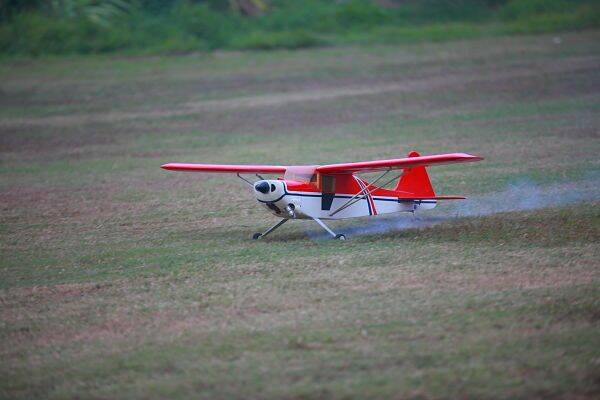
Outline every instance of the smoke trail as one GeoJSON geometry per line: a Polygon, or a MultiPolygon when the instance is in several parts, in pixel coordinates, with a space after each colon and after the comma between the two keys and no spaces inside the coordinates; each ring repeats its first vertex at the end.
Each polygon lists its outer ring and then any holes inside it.
{"type": "Polygon", "coordinates": [[[563,206],[575,203],[589,201],[596,201],[600,192],[600,179],[593,178],[586,180],[542,186],[536,184],[533,180],[526,178],[521,179],[511,184],[502,192],[472,197],[461,203],[454,205],[456,217],[482,216],[506,212],[535,210],[543,208],[563,206]]]}
{"type": "MultiPolygon", "coordinates": [[[[471,196],[466,200],[453,202],[438,202],[437,216],[431,211],[417,212],[415,217],[408,213],[396,214],[390,217],[376,217],[367,221],[362,221],[340,230],[349,236],[366,235],[376,234],[409,229],[430,227],[457,218],[484,216],[506,212],[527,211],[551,207],[556,207],[583,202],[593,202],[598,201],[600,194],[600,170],[587,173],[584,180],[550,185],[539,185],[529,178],[522,178],[510,184],[502,191],[483,195],[471,196]]],[[[310,229],[305,232],[312,240],[320,240],[330,238],[326,233],[310,229]]]]}

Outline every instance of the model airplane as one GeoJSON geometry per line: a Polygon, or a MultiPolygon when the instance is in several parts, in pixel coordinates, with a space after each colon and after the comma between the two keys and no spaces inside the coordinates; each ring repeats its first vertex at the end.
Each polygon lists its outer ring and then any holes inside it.
{"type": "Polygon", "coordinates": [[[312,219],[336,239],[345,240],[345,235],[335,233],[323,221],[401,212],[414,212],[421,209],[431,209],[435,207],[438,200],[466,199],[460,196],[436,196],[430,181],[425,167],[435,165],[479,161],[484,158],[463,153],[457,153],[423,156],[413,151],[406,158],[326,165],[297,166],[247,165],[196,164],[170,163],[161,166],[165,170],[222,173],[233,173],[253,187],[255,197],[269,212],[283,219],[263,233],[254,233],[253,240],[266,236],[291,219],[312,219]],[[370,183],[355,175],[356,173],[381,172],[379,176],[370,183]],[[255,174],[260,180],[251,182],[240,174],[255,174]],[[276,179],[264,179],[260,174],[284,174],[276,179]],[[394,175],[378,186],[374,185],[390,174],[394,175]],[[397,181],[394,189],[386,189],[385,186],[397,181]]]}

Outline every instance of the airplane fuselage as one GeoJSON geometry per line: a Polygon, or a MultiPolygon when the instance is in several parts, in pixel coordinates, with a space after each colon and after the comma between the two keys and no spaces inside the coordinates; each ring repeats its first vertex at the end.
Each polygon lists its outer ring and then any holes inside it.
{"type": "Polygon", "coordinates": [[[316,218],[325,220],[340,219],[403,212],[413,212],[419,209],[430,209],[436,207],[436,200],[426,199],[401,199],[395,191],[379,188],[375,188],[365,181],[352,175],[353,181],[338,190],[328,193],[318,190],[315,184],[280,179],[274,180],[262,180],[254,183],[254,193],[258,202],[264,206],[269,212],[281,218],[306,219],[312,219],[316,218]],[[336,211],[348,203],[352,204],[338,212],[336,211]]]}

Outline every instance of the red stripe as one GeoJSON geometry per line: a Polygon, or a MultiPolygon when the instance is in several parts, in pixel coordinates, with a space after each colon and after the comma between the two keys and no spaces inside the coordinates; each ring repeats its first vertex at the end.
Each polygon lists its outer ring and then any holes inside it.
{"type": "MultiPolygon", "coordinates": [[[[368,200],[372,210],[373,214],[373,215],[377,215],[377,212],[374,201],[371,194],[367,194],[367,200],[368,200]]],[[[361,187],[368,193],[369,192],[365,189],[368,187],[366,183],[362,179],[358,178],[358,182],[361,183],[361,187]]]]}

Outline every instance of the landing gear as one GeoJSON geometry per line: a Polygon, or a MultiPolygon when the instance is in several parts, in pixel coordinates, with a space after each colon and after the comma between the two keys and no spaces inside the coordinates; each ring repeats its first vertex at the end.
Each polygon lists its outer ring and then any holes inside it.
{"type": "Polygon", "coordinates": [[[257,240],[262,237],[266,236],[282,225],[289,220],[287,219],[283,219],[270,228],[265,231],[266,232],[260,233],[258,232],[253,235],[253,239],[256,240],[257,240]]]}
{"type": "Polygon", "coordinates": [[[345,239],[346,241],[346,236],[343,234],[337,234],[330,229],[324,222],[317,218],[313,218],[314,221],[316,222],[331,235],[336,239],[344,241],[345,239]]]}
{"type": "MultiPolygon", "coordinates": [[[[283,219],[273,226],[262,233],[258,232],[253,234],[252,239],[257,240],[268,235],[289,220],[288,218],[283,219]]],[[[344,234],[337,234],[330,229],[324,222],[317,218],[312,218],[316,222],[324,229],[334,238],[338,240],[343,241],[348,240],[344,234]]]]}

